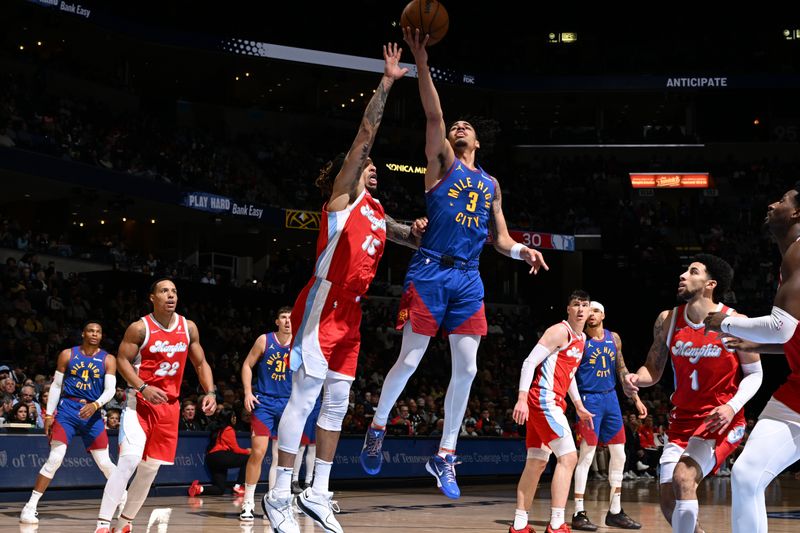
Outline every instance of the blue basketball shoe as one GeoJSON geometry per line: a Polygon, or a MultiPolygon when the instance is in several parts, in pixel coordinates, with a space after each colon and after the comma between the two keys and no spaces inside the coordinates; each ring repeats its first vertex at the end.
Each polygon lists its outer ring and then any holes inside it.
{"type": "Polygon", "coordinates": [[[455,456],[448,453],[444,459],[437,454],[431,457],[426,464],[426,470],[436,478],[438,487],[448,498],[456,499],[460,497],[460,490],[456,482],[455,465],[458,464],[455,456]]]}
{"type": "Polygon", "coordinates": [[[376,429],[370,426],[367,430],[364,443],[360,456],[360,463],[365,472],[371,475],[377,475],[381,469],[383,457],[381,452],[382,448],[382,444],[385,436],[385,429],[376,429]]]}

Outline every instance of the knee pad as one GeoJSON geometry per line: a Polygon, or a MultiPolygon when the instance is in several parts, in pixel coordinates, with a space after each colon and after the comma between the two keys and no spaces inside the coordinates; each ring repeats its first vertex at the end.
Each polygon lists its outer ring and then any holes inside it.
{"type": "Polygon", "coordinates": [[[610,458],[609,459],[608,476],[609,482],[612,487],[620,487],[623,480],[623,474],[626,458],[624,446],[623,444],[612,444],[608,446],[610,458]]]}
{"type": "Polygon", "coordinates": [[[317,426],[325,430],[332,431],[340,431],[341,429],[343,420],[347,412],[349,401],[349,395],[351,382],[343,380],[327,381],[325,388],[319,416],[317,422],[317,426]]]}
{"type": "Polygon", "coordinates": [[[596,451],[596,446],[590,446],[583,441],[582,440],[580,447],[580,452],[578,462],[578,466],[588,468],[590,467],[595,455],[596,451]]]}
{"type": "Polygon", "coordinates": [[[703,477],[707,476],[715,467],[717,462],[717,458],[715,454],[715,446],[716,444],[714,440],[691,437],[683,454],[689,457],[697,463],[701,469],[703,477]]]}
{"type": "Polygon", "coordinates": [[[47,460],[40,470],[40,474],[47,478],[52,479],[55,473],[61,465],[67,450],[66,444],[59,442],[51,445],[51,450],[47,460]]]}
{"type": "Polygon", "coordinates": [[[116,467],[110,458],[108,448],[99,449],[91,450],[91,454],[95,462],[106,478],[110,477],[116,467]]]}

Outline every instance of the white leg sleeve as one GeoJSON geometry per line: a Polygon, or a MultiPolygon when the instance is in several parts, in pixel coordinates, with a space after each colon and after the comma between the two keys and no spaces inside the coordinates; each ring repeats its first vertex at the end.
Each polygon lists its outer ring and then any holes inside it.
{"type": "Polygon", "coordinates": [[[139,464],[136,473],[128,491],[128,497],[121,516],[130,520],[134,519],[142,506],[149,492],[151,486],[158,472],[160,465],[149,461],[144,461],[139,464]]]}
{"type": "Polygon", "coordinates": [[[92,457],[100,470],[107,479],[111,476],[116,467],[110,458],[108,447],[103,449],[99,449],[91,450],[92,457]]]}
{"type": "Polygon", "coordinates": [[[268,485],[269,489],[274,488],[277,477],[278,457],[278,444],[277,440],[270,440],[271,462],[269,471],[268,476],[268,485]]]}
{"type": "Polygon", "coordinates": [[[400,354],[396,362],[386,376],[383,384],[378,405],[373,420],[374,425],[385,426],[392,408],[421,361],[431,337],[414,333],[411,328],[410,322],[407,322],[403,329],[403,336],[400,354]]]}
{"type": "Polygon", "coordinates": [[[304,364],[293,373],[291,395],[280,421],[278,432],[278,446],[280,450],[295,456],[299,448],[305,423],[315,404],[323,385],[324,380],[307,375],[304,364]]]}
{"type": "Polygon", "coordinates": [[[308,446],[308,450],[306,456],[306,471],[305,480],[306,484],[311,484],[313,480],[315,460],[316,460],[316,445],[312,444],[308,446]]]}
{"type": "Polygon", "coordinates": [[[445,398],[444,407],[445,415],[443,433],[440,443],[440,449],[455,450],[462,423],[466,409],[473,380],[477,372],[477,353],[480,340],[480,335],[449,335],[451,352],[452,370],[451,378],[445,398]]]}
{"type": "Polygon", "coordinates": [[[59,441],[52,440],[51,445],[51,449],[47,460],[38,473],[47,478],[52,479],[61,465],[67,450],[67,445],[59,441]]]}
{"type": "Polygon", "coordinates": [[[117,466],[107,481],[103,495],[100,511],[98,516],[102,520],[111,521],[114,513],[119,505],[129,480],[139,464],[141,459],[134,455],[121,455],[118,460],[117,466]]]}
{"type": "Polygon", "coordinates": [[[622,487],[622,483],[626,458],[624,444],[610,444],[608,447],[610,457],[608,471],[608,476],[609,482],[612,488],[622,487]]]}
{"type": "Polygon", "coordinates": [[[304,458],[304,454],[307,447],[303,445],[301,445],[295,458],[295,463],[294,461],[292,480],[293,482],[299,480],[299,476],[303,462],[304,458]]]}
{"type": "Polygon", "coordinates": [[[765,489],[773,479],[785,469],[800,458],[800,424],[761,417],[749,437],[744,450],[734,464],[732,476],[732,532],[737,533],[767,533],[767,515],[765,503],[765,489]]]}
{"type": "Polygon", "coordinates": [[[343,419],[347,413],[350,392],[352,381],[327,377],[325,383],[319,417],[317,421],[317,427],[330,431],[341,431],[343,419]]]}
{"type": "Polygon", "coordinates": [[[574,494],[584,494],[585,492],[589,470],[596,450],[596,446],[589,446],[584,439],[582,440],[580,446],[580,450],[578,462],[575,469],[574,480],[574,494]]]}

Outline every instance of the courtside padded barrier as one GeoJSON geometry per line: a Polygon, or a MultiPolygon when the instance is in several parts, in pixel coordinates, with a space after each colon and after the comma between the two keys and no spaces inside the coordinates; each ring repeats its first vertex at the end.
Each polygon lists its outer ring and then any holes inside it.
{"type": "MultiPolygon", "coordinates": [[[[340,441],[332,472],[332,479],[347,479],[404,478],[430,476],[425,470],[425,463],[438,447],[439,437],[387,437],[383,446],[384,461],[381,473],[377,476],[368,476],[362,469],[358,460],[364,437],[344,437],[340,441]]],[[[480,476],[519,475],[524,467],[526,456],[523,438],[460,438],[458,445],[458,457],[461,463],[457,468],[458,476],[480,476]]],[[[30,490],[33,486],[38,472],[47,459],[49,452],[48,441],[40,431],[27,434],[0,433],[0,491],[30,490]]],[[[161,467],[154,485],[190,484],[194,478],[206,483],[211,480],[205,467],[205,452],[208,442],[208,432],[180,432],[174,466],[161,467]]],[[[84,450],[81,439],[74,439],[69,447],[65,458],[51,485],[52,488],[86,488],[104,486],[105,479],[90,455],[84,450]]],[[[109,431],[110,454],[113,461],[117,460],[117,432],[109,431]]],[[[250,434],[241,433],[236,436],[241,447],[250,447],[250,434]]],[[[266,454],[261,478],[266,481],[271,456],[266,454]]],[[[231,470],[228,475],[231,480],[235,478],[235,470],[231,470]]]]}

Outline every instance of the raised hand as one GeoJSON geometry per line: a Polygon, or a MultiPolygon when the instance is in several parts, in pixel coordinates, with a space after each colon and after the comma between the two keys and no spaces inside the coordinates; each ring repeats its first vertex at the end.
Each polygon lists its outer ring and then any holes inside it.
{"type": "Polygon", "coordinates": [[[409,46],[410,50],[415,57],[415,61],[418,65],[427,63],[428,56],[426,47],[430,36],[426,34],[427,35],[422,36],[419,29],[414,29],[410,27],[402,28],[404,40],[409,46]]]}
{"type": "Polygon", "coordinates": [[[384,73],[387,77],[397,80],[403,77],[408,72],[408,68],[398,66],[403,49],[398,47],[397,43],[389,43],[383,46],[383,54],[385,62],[384,73]]]}

